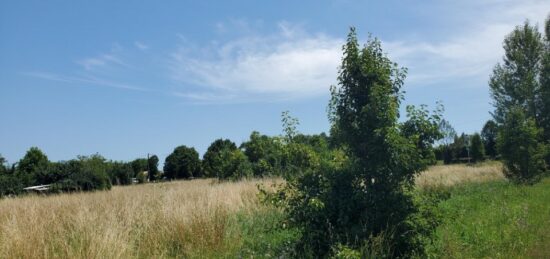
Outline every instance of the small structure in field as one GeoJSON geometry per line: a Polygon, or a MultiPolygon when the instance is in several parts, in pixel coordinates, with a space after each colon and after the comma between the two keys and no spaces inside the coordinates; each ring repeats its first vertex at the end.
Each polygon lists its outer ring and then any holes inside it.
{"type": "Polygon", "coordinates": [[[50,188],[50,185],[38,185],[36,186],[32,186],[24,188],[22,189],[28,192],[42,193],[46,193],[49,192],[50,188]]]}

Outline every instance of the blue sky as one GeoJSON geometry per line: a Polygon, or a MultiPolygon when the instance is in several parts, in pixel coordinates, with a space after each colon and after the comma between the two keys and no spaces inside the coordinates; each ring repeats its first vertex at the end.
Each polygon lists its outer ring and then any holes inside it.
{"type": "Polygon", "coordinates": [[[384,49],[393,60],[409,69],[404,104],[427,104],[432,108],[439,99],[446,107],[445,116],[459,133],[479,131],[492,109],[487,82],[493,66],[501,60],[503,37],[526,19],[541,25],[550,10],[550,2],[533,0],[396,1],[113,1],[1,1],[0,7],[0,153],[12,163],[20,159],[30,146],[38,146],[54,161],[97,153],[114,160],[130,160],[153,152],[163,160],[177,145],[193,146],[202,154],[213,140],[223,137],[239,143],[247,139],[253,129],[269,135],[281,134],[280,113],[287,110],[300,119],[299,131],[306,133],[328,132],[326,109],[330,85],[334,84],[341,55],[341,46],[350,26],[355,26],[362,41],[371,33],[382,40],[384,49]]]}

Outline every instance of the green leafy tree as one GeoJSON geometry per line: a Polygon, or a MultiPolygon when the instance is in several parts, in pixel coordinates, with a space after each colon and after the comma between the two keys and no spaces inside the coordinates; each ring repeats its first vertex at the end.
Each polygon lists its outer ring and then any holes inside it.
{"type": "Polygon", "coordinates": [[[287,206],[290,222],[298,226],[302,233],[301,241],[297,248],[313,257],[324,257],[329,255],[336,245],[341,245],[355,249],[366,243],[371,237],[386,234],[392,247],[391,257],[407,257],[415,253],[420,254],[423,250],[422,234],[431,233],[435,227],[419,224],[413,218],[423,218],[416,214],[419,210],[410,194],[415,176],[424,165],[417,151],[415,140],[408,139],[401,133],[398,121],[398,112],[402,95],[400,91],[405,77],[405,69],[401,69],[385,55],[378,40],[370,39],[364,48],[360,48],[353,27],[343,48],[344,55],[338,76],[339,88],[332,88],[332,97],[328,114],[334,127],[331,131],[342,144],[348,158],[342,167],[324,166],[317,170],[310,171],[295,179],[290,179],[287,206]]]}
{"type": "Polygon", "coordinates": [[[241,150],[237,149],[232,150],[230,149],[224,149],[220,151],[220,156],[224,161],[221,165],[220,169],[217,173],[217,177],[220,179],[230,179],[235,180],[244,178],[252,176],[252,169],[249,162],[247,157],[241,150]]]}
{"type": "Polygon", "coordinates": [[[281,120],[283,127],[283,131],[285,134],[285,140],[288,142],[292,142],[292,140],[295,136],[299,134],[297,127],[299,124],[299,120],[296,118],[291,116],[289,111],[284,111],[281,116],[281,120]]]}
{"type": "Polygon", "coordinates": [[[498,132],[498,127],[496,123],[492,120],[488,120],[483,127],[481,134],[481,137],[483,142],[486,155],[492,158],[493,159],[497,157],[496,143],[498,132]]]}
{"type": "Polygon", "coordinates": [[[472,135],[470,143],[470,155],[472,162],[476,163],[481,161],[484,160],[485,155],[485,151],[483,143],[480,134],[476,133],[472,135]]]}
{"type": "Polygon", "coordinates": [[[440,154],[441,159],[443,160],[445,164],[449,164],[453,162],[454,159],[452,147],[453,142],[457,135],[456,131],[448,121],[444,119],[442,119],[439,124],[439,131],[442,135],[438,149],[440,154]]]}
{"type": "Polygon", "coordinates": [[[130,163],[134,173],[134,177],[137,177],[138,174],[144,171],[147,171],[148,169],[148,160],[145,158],[137,158],[130,163]]]}
{"type": "Polygon", "coordinates": [[[0,153],[0,175],[5,174],[7,173],[8,169],[6,163],[7,165],[7,161],[0,153]]]}
{"type": "Polygon", "coordinates": [[[209,146],[207,150],[203,156],[203,168],[205,176],[210,177],[218,176],[219,174],[224,175],[223,169],[226,163],[228,162],[224,156],[225,151],[232,152],[238,149],[235,143],[227,139],[217,139],[209,146]]]}
{"type": "Polygon", "coordinates": [[[41,150],[36,147],[31,147],[27,152],[23,158],[18,162],[17,166],[17,170],[18,176],[21,180],[24,185],[31,185],[48,184],[48,171],[49,161],[47,157],[41,150]]]}
{"type": "Polygon", "coordinates": [[[78,159],[67,162],[62,170],[64,170],[67,177],[57,182],[56,184],[59,189],[67,191],[84,191],[103,190],[107,190],[111,188],[111,181],[108,172],[108,166],[105,159],[98,154],[96,154],[89,156],[78,156],[78,159]]]}
{"type": "Polygon", "coordinates": [[[271,175],[280,175],[282,166],[283,142],[280,138],[263,135],[256,131],[253,131],[250,136],[249,140],[241,144],[240,148],[244,150],[244,154],[247,156],[252,165],[254,176],[259,176],[259,177],[271,175]]]}
{"type": "Polygon", "coordinates": [[[131,164],[122,162],[115,162],[110,164],[108,171],[109,176],[110,174],[111,181],[113,184],[120,185],[127,185],[132,184],[132,177],[134,176],[134,172],[132,167],[131,164]]]}
{"type": "Polygon", "coordinates": [[[182,145],[175,148],[173,152],[168,156],[166,158],[164,166],[164,174],[167,178],[172,179],[187,179],[193,177],[201,177],[201,163],[198,152],[194,148],[190,148],[186,146],[182,145]]]}
{"type": "MultiPolygon", "coordinates": [[[[504,47],[505,53],[502,64],[496,66],[490,81],[491,92],[494,100],[495,111],[493,116],[498,125],[504,127],[504,123],[512,109],[521,109],[526,120],[532,119],[535,123],[535,127],[541,127],[541,133],[537,134],[539,142],[546,144],[550,143],[549,135],[550,117],[549,113],[550,109],[549,99],[550,95],[550,60],[548,34],[550,25],[547,19],[545,26],[546,35],[544,40],[537,26],[533,26],[526,22],[521,26],[517,26],[504,40],[504,47]]],[[[503,159],[516,157],[513,153],[507,154],[500,153],[503,159]]],[[[513,165],[512,161],[504,161],[506,165],[513,165]]],[[[503,148],[503,152],[513,152],[509,149],[503,148]]],[[[550,154],[545,159],[550,163],[550,154]]],[[[508,167],[507,171],[518,171],[508,167]]],[[[517,113],[510,117],[518,117],[517,113]]]]}
{"type": "MultiPolygon", "coordinates": [[[[544,46],[543,51],[541,62],[541,69],[539,78],[540,82],[539,107],[539,114],[538,123],[543,130],[543,141],[550,144],[550,16],[546,19],[544,30],[545,34],[543,46],[544,46]]],[[[550,164],[550,153],[546,160],[547,164],[550,164]]]]}
{"type": "Polygon", "coordinates": [[[453,161],[454,162],[460,162],[464,163],[466,162],[470,162],[470,146],[471,136],[464,133],[463,133],[459,136],[455,136],[454,141],[451,145],[451,150],[453,161]]]}
{"type": "Polygon", "coordinates": [[[22,191],[23,185],[19,178],[15,175],[14,171],[15,171],[14,167],[10,168],[7,164],[6,159],[0,155],[0,197],[10,195],[14,195],[18,194],[22,191]]]}
{"type": "Polygon", "coordinates": [[[521,107],[528,118],[537,118],[538,111],[537,106],[539,93],[541,89],[538,79],[540,74],[543,45],[537,26],[530,25],[528,21],[521,26],[517,26],[505,39],[503,44],[505,53],[502,64],[497,64],[493,71],[489,84],[494,102],[495,109],[493,116],[497,124],[502,124],[506,115],[512,107],[521,107]]]}
{"type": "Polygon", "coordinates": [[[148,173],[149,181],[153,181],[156,180],[159,173],[158,166],[159,158],[155,155],[151,155],[153,156],[150,156],[147,162],[148,164],[148,173]]]}
{"type": "Polygon", "coordinates": [[[531,184],[539,180],[546,169],[544,158],[548,151],[547,146],[538,141],[542,132],[536,125],[534,119],[526,117],[522,107],[513,107],[506,115],[504,122],[499,132],[497,146],[504,162],[504,173],[506,177],[516,183],[531,184]]]}
{"type": "Polygon", "coordinates": [[[417,109],[413,104],[406,107],[408,120],[401,125],[401,130],[405,137],[412,139],[416,142],[416,146],[422,159],[423,168],[436,163],[436,159],[433,147],[434,143],[443,137],[443,134],[440,130],[440,126],[442,118],[443,106],[440,103],[434,112],[430,115],[426,105],[421,105],[417,109]]]}
{"type": "Polygon", "coordinates": [[[285,178],[289,179],[298,176],[303,173],[310,170],[315,170],[319,168],[320,164],[320,157],[318,153],[310,146],[305,144],[299,143],[290,143],[284,146],[282,157],[282,174],[285,178]]]}

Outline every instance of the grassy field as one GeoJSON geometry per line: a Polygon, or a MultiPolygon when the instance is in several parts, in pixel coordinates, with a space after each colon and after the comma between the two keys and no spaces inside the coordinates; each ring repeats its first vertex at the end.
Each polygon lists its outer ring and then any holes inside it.
{"type": "Polygon", "coordinates": [[[451,198],[441,203],[440,208],[443,214],[443,222],[436,232],[436,241],[430,249],[435,257],[456,258],[550,258],[550,178],[546,178],[541,182],[533,186],[516,186],[503,180],[480,183],[472,183],[454,187],[451,191],[451,198]]]}
{"type": "MultiPolygon", "coordinates": [[[[257,184],[270,186],[275,180],[257,180],[221,183],[211,180],[195,180],[114,188],[110,191],[46,196],[28,196],[0,200],[0,258],[170,258],[269,258],[286,253],[297,234],[294,230],[281,227],[282,211],[259,204],[257,184]]],[[[488,257],[520,257],[549,258],[550,230],[550,178],[532,187],[517,187],[506,182],[502,176],[500,163],[488,163],[478,166],[453,165],[432,167],[416,179],[419,187],[442,186],[449,189],[452,197],[439,205],[443,217],[443,224],[438,228],[434,244],[430,246],[430,254],[436,257],[465,258],[488,257]]]]}
{"type": "MultiPolygon", "coordinates": [[[[234,183],[216,183],[212,180],[194,180],[167,183],[117,187],[109,191],[90,193],[66,194],[42,197],[32,196],[0,200],[0,258],[119,258],[202,257],[234,256],[247,250],[243,246],[255,238],[251,227],[260,229],[270,223],[276,224],[280,212],[261,206],[257,198],[257,184],[264,184],[268,187],[272,180],[256,181],[245,181],[234,183]],[[256,217],[262,220],[258,222],[248,220],[256,217]]],[[[277,237],[268,237],[271,241],[277,237]]]]}

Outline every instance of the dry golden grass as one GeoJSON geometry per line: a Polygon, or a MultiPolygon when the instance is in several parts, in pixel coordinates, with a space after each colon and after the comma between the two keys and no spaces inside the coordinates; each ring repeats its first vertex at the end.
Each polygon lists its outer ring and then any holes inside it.
{"type": "Polygon", "coordinates": [[[501,179],[505,179],[502,170],[502,163],[492,161],[490,162],[483,163],[476,165],[467,165],[463,164],[449,165],[438,165],[430,167],[429,169],[421,173],[416,179],[416,185],[421,187],[428,186],[450,186],[463,183],[472,182],[483,182],[501,179]]]}
{"type": "MultiPolygon", "coordinates": [[[[0,258],[174,258],[213,257],[222,255],[233,256],[238,253],[240,236],[239,229],[233,225],[236,212],[251,215],[262,208],[257,199],[257,183],[268,187],[275,181],[280,183],[280,180],[253,180],[218,183],[212,179],[199,180],[117,187],[109,191],[43,196],[28,196],[0,199],[0,258]]],[[[460,183],[475,181],[486,181],[503,178],[500,163],[488,163],[478,166],[455,165],[447,166],[435,166],[420,175],[416,180],[418,186],[444,185],[448,186],[460,183]]]]}
{"type": "Polygon", "coordinates": [[[212,180],[194,180],[123,187],[116,187],[111,190],[91,193],[65,194],[50,196],[30,196],[0,200],[0,258],[133,258],[200,257],[223,249],[227,250],[233,244],[227,240],[229,218],[233,212],[257,209],[257,183],[265,183],[267,187],[272,180],[217,183],[212,180]]]}

